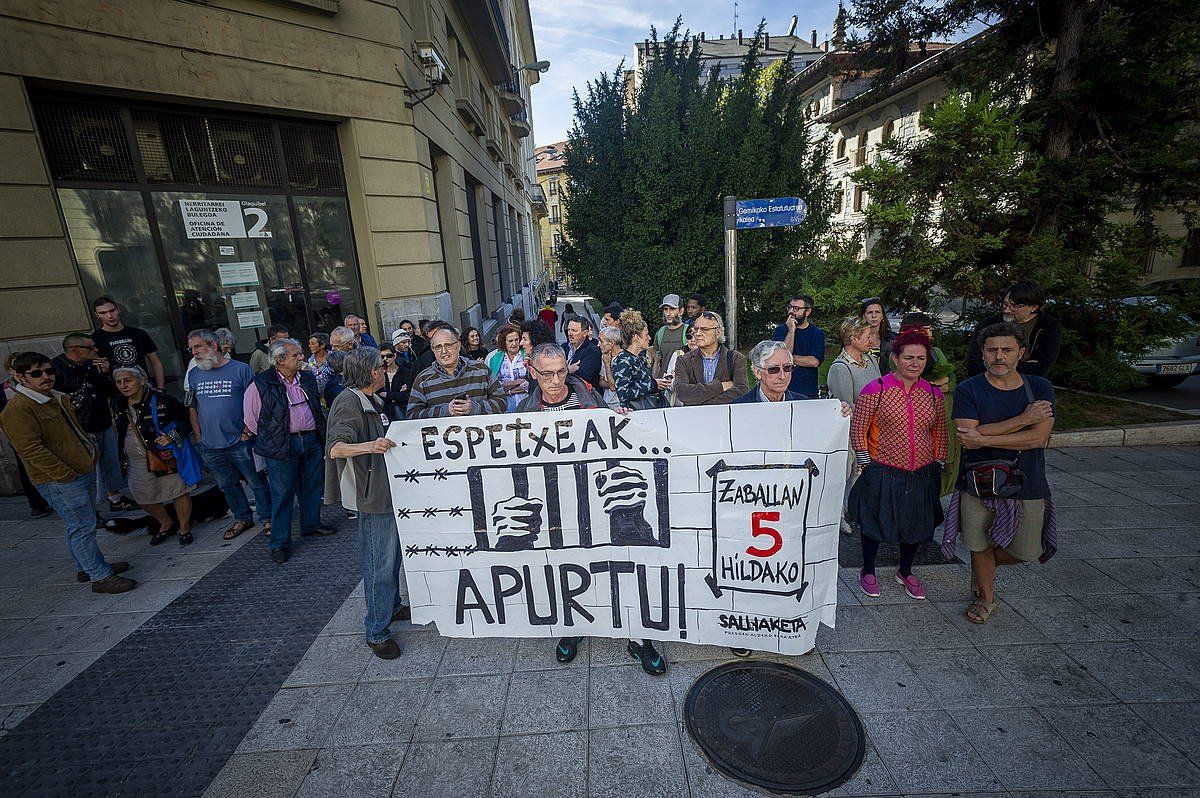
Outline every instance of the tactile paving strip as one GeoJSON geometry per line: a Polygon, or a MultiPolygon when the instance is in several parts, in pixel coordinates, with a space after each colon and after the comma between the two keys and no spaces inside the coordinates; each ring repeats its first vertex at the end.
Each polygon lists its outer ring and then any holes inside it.
{"type": "Polygon", "coordinates": [[[202,794],[319,633],[362,577],[356,524],[335,507],[323,521],[339,530],[338,535],[307,539],[293,547],[291,560],[281,567],[270,561],[264,539],[249,541],[50,698],[0,741],[0,796],[190,796],[202,794]]]}

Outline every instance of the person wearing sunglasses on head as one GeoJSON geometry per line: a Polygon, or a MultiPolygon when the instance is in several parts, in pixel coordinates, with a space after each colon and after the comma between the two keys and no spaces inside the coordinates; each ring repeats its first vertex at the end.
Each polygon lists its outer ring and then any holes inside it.
{"type": "Polygon", "coordinates": [[[824,331],[809,321],[814,308],[814,301],[811,296],[800,294],[789,300],[786,320],[777,326],[773,340],[783,342],[792,355],[793,368],[789,390],[810,398],[818,396],[818,369],[824,358],[825,336],[824,331]]]}
{"type": "Polygon", "coordinates": [[[49,359],[43,354],[30,351],[14,356],[11,363],[14,395],[0,415],[0,424],[38,491],[66,523],[67,544],[80,581],[90,581],[92,591],[98,593],[124,593],[136,587],[136,581],[118,575],[129,568],[129,562],[107,562],[96,541],[97,517],[95,510],[96,495],[95,466],[98,456],[97,447],[78,420],[69,397],[53,389],[55,374],[49,359]]]}

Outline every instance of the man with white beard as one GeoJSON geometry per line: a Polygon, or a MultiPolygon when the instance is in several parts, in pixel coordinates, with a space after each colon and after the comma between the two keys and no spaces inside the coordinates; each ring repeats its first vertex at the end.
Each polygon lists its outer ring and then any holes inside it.
{"type": "Polygon", "coordinates": [[[208,469],[213,474],[226,498],[236,522],[223,535],[228,541],[254,526],[253,517],[240,478],[249,483],[253,491],[260,521],[267,532],[270,523],[271,501],[266,480],[255,468],[247,429],[243,417],[243,397],[254,376],[252,369],[244,363],[229,358],[220,348],[213,332],[202,328],[188,333],[188,344],[197,367],[190,372],[187,398],[195,442],[208,469]]]}

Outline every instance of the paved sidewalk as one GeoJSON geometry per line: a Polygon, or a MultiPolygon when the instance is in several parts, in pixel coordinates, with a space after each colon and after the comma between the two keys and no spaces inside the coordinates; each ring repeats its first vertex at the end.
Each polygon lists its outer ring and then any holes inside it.
{"type": "MultiPolygon", "coordinates": [[[[1086,796],[1200,798],[1200,533],[1200,448],[1065,449],[1049,453],[1060,521],[1060,553],[1047,565],[1002,569],[1001,608],[984,627],[966,622],[968,570],[960,563],[919,567],[930,601],[911,602],[886,579],[880,600],[858,595],[854,568],[843,568],[836,630],[821,629],[816,653],[780,659],[811,671],[840,689],[861,713],[871,744],[861,772],[833,795],[1086,796]]],[[[645,676],[615,641],[590,640],[572,665],[557,665],[550,640],[446,640],[430,629],[395,626],[405,654],[391,663],[375,659],[362,641],[362,589],[352,590],[357,561],[348,533],[313,545],[330,577],[305,587],[326,594],[311,602],[312,633],[255,716],[216,775],[163,767],[156,783],[164,794],[226,796],[729,796],[761,796],[709,769],[678,722],[683,698],[694,677],[728,657],[725,648],[664,644],[671,668],[665,679],[645,676]]],[[[225,548],[206,530],[188,553],[172,545],[141,551],[145,541],[105,538],[105,552],[127,545],[142,587],[121,597],[96,597],[71,583],[58,521],[26,523],[18,500],[4,500],[0,525],[0,607],[0,714],[10,732],[0,740],[1,761],[13,737],[29,733],[20,722],[51,694],[81,684],[108,648],[153,617],[140,633],[183,625],[170,611],[188,600],[190,584],[252,539],[225,548]]],[[[151,794],[132,776],[166,760],[151,752],[121,785],[96,785],[87,772],[65,774],[60,792],[38,792],[0,761],[0,794],[151,794]]],[[[244,589],[278,573],[262,553],[245,549],[244,589]]],[[[218,602],[207,622],[238,627],[250,618],[218,602]]],[[[174,727],[182,750],[192,738],[182,724],[174,727]]],[[[195,763],[202,741],[176,756],[195,763]]]]}

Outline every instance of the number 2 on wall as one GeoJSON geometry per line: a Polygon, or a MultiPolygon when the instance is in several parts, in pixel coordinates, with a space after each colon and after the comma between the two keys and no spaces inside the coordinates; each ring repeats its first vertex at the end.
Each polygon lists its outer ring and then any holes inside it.
{"type": "Polygon", "coordinates": [[[753,537],[765,536],[771,538],[772,542],[768,548],[759,548],[755,546],[751,546],[746,549],[746,553],[758,557],[769,557],[781,550],[783,543],[781,534],[777,529],[763,525],[764,521],[776,522],[780,521],[780,513],[776,511],[761,511],[752,513],[751,517],[752,525],[752,533],[753,537]]]}
{"type": "Polygon", "coordinates": [[[268,215],[266,211],[261,208],[255,207],[244,207],[243,213],[247,220],[254,220],[253,224],[247,229],[247,237],[252,238],[272,238],[272,233],[264,229],[268,222],[268,215]]]}

